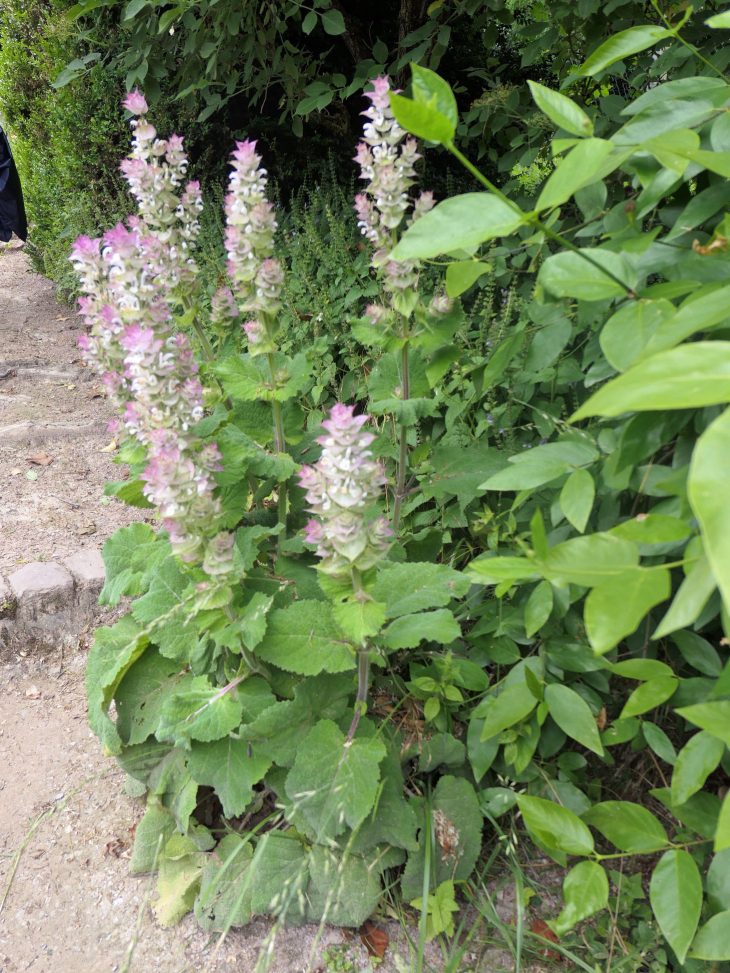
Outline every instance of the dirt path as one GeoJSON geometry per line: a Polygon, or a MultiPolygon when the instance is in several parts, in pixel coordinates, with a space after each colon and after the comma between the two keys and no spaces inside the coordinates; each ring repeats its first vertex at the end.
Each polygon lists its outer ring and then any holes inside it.
{"type": "MultiPolygon", "coordinates": [[[[231,933],[215,959],[212,943],[190,914],[172,931],[158,928],[148,909],[142,910],[148,878],[129,875],[128,856],[143,806],[122,793],[123,774],[104,756],[88,727],[83,680],[86,652],[80,644],[75,651],[38,656],[22,651],[0,669],[0,903],[0,973],[114,973],[121,970],[141,914],[141,928],[131,967],[132,973],[202,971],[252,973],[271,924],[262,919],[231,933]]],[[[32,272],[22,249],[0,250],[0,569],[4,574],[27,562],[59,559],[86,547],[99,548],[114,529],[148,514],[102,497],[104,481],[120,478],[120,469],[103,449],[110,441],[104,429],[112,413],[95,377],[79,364],[76,343],[79,326],[73,309],[55,300],[53,284],[32,272]],[[27,458],[43,451],[54,460],[49,466],[30,463],[27,458]]],[[[277,938],[272,971],[286,973],[307,969],[317,928],[284,929],[277,938]]],[[[313,968],[326,969],[322,948],[345,942],[342,930],[327,928],[317,951],[313,968]]],[[[356,941],[346,954],[354,969],[371,970],[365,948],[356,941]]],[[[399,925],[388,923],[392,946],[381,969],[393,972],[399,925]]]]}
{"type": "Polygon", "coordinates": [[[28,259],[21,249],[0,250],[0,512],[0,569],[7,571],[30,561],[59,559],[86,547],[100,548],[105,538],[129,521],[144,519],[150,511],[131,509],[115,499],[102,497],[104,481],[122,478],[120,468],[113,463],[113,453],[101,452],[111,441],[105,430],[112,413],[98,377],[80,363],[77,345],[79,323],[74,309],[55,300],[54,284],[31,271],[28,259]],[[42,453],[54,458],[48,466],[29,463],[28,458],[42,453]]]}

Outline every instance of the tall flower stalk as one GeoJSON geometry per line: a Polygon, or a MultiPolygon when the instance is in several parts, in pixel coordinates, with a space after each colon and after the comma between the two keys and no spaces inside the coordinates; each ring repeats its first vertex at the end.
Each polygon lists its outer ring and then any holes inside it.
{"type": "MultiPolygon", "coordinates": [[[[393,541],[393,531],[384,516],[370,516],[373,505],[382,492],[387,480],[382,464],[374,459],[369,448],[376,437],[364,427],[370,416],[354,416],[354,407],[337,404],[331,409],[329,418],[321,423],[326,432],[316,440],[323,448],[319,461],[311,466],[303,466],[299,474],[300,485],[305,489],[310,512],[316,515],[308,521],[305,532],[305,541],[316,546],[316,554],[321,558],[318,569],[340,585],[351,585],[351,601],[363,603],[373,601],[363,585],[363,574],[384,558],[393,541]]],[[[347,739],[352,740],[360,713],[364,710],[368,692],[370,647],[365,637],[358,648],[358,691],[355,717],[347,739]]]]}
{"type": "MultiPolygon", "coordinates": [[[[191,430],[203,415],[203,399],[192,348],[186,336],[174,330],[173,306],[190,306],[199,289],[193,252],[200,227],[198,217],[203,205],[198,182],[183,183],[188,165],[181,138],[157,139],[155,129],[146,119],[147,105],[142,95],[135,91],[122,103],[132,114],[133,144],[130,156],[121,163],[121,170],[138,202],[138,213],[97,239],[79,237],[70,256],[81,281],[80,313],[91,332],[79,340],[84,359],[101,373],[107,390],[120,415],[108,427],[118,440],[129,436],[147,448],[147,465],[142,475],[144,495],[159,508],[164,528],[168,531],[173,552],[189,563],[217,564],[216,574],[234,571],[229,542],[218,531],[221,514],[220,501],[212,495],[216,485],[213,474],[222,468],[216,444],[205,445],[191,430]]],[[[194,322],[203,340],[208,343],[198,322],[194,322]]]]}
{"type": "MultiPolygon", "coordinates": [[[[373,322],[394,323],[401,345],[401,365],[402,385],[399,396],[405,401],[410,397],[409,365],[410,331],[409,319],[417,300],[418,265],[416,261],[395,261],[389,256],[398,239],[398,233],[412,204],[413,212],[407,226],[434,206],[433,193],[423,191],[413,205],[408,193],[416,178],[415,163],[420,157],[415,139],[408,137],[394,118],[389,99],[390,85],[387,77],[379,77],[373,81],[373,91],[366,94],[372,103],[363,113],[368,119],[355,159],[361,166],[361,177],[368,182],[365,191],[355,198],[355,207],[361,231],[375,248],[371,264],[381,272],[384,288],[390,299],[390,308],[372,305],[366,311],[373,322]]],[[[398,529],[405,489],[408,460],[407,427],[404,423],[399,430],[399,450],[392,518],[393,528],[398,529]]]]}
{"type": "MultiPolygon", "coordinates": [[[[242,326],[248,341],[249,352],[252,356],[267,355],[272,393],[276,393],[278,382],[275,354],[278,347],[279,322],[284,275],[280,262],[274,256],[274,237],[277,227],[273,204],[266,199],[267,170],[261,167],[261,157],[256,151],[256,141],[238,142],[234,153],[225,208],[227,218],[226,245],[228,259],[227,268],[232,284],[233,296],[242,315],[248,319],[242,326]]],[[[286,452],[284,428],[281,405],[274,394],[272,401],[275,447],[277,453],[286,452]]],[[[279,485],[279,521],[284,526],[279,536],[279,545],[285,538],[287,506],[286,487],[283,483],[279,485]]],[[[218,303],[224,304],[230,291],[218,294],[218,303]]]]}

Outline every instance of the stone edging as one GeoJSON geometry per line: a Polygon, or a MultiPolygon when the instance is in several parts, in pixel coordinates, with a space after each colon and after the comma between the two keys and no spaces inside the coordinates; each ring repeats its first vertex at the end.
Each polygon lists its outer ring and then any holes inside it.
{"type": "Polygon", "coordinates": [[[94,614],[105,577],[105,569],[100,550],[80,550],[58,562],[36,562],[28,564],[9,574],[5,581],[0,574],[0,650],[11,646],[52,648],[75,642],[94,614]]]}

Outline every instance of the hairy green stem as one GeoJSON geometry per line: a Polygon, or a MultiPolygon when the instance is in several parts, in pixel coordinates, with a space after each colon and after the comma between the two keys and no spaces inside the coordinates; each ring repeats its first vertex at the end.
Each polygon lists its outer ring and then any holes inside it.
{"type": "MultiPolygon", "coordinates": [[[[285,453],[285,443],[284,428],[280,401],[274,398],[272,402],[275,436],[275,449],[277,454],[285,453]]],[[[280,482],[279,487],[279,499],[278,512],[279,522],[284,526],[277,539],[277,553],[281,554],[281,544],[286,538],[287,495],[285,482],[280,482]]],[[[272,389],[273,394],[276,390],[276,372],[274,354],[268,352],[267,357],[269,365],[272,389]]]]}
{"type": "MultiPolygon", "coordinates": [[[[622,288],[628,296],[634,296],[633,290],[623,281],[604,267],[581,249],[559,234],[553,231],[541,223],[538,215],[534,215],[526,221],[551,239],[577,254],[622,288]]],[[[528,216],[517,203],[511,200],[483,175],[456,147],[452,142],[447,142],[446,147],[472,174],[478,181],[510,207],[523,221],[528,216]]]]}
{"type": "MultiPolygon", "coordinates": [[[[403,496],[405,492],[405,484],[407,465],[407,427],[404,423],[400,428],[399,435],[399,455],[396,488],[393,511],[393,528],[396,533],[399,525],[403,496]]],[[[409,368],[408,355],[409,343],[405,342],[401,352],[402,360],[402,400],[406,401],[410,396],[409,381],[409,368]]]]}

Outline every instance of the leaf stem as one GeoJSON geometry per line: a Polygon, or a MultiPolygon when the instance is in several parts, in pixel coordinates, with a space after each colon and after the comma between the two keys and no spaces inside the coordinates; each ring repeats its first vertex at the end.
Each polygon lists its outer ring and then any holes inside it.
{"type": "Polygon", "coordinates": [[[526,214],[518,204],[511,200],[497,188],[458,150],[451,141],[444,145],[472,174],[482,185],[508,205],[524,220],[551,239],[579,255],[602,273],[611,279],[623,289],[629,297],[635,296],[633,290],[623,281],[561,235],[543,225],[537,215],[526,214]]]}

